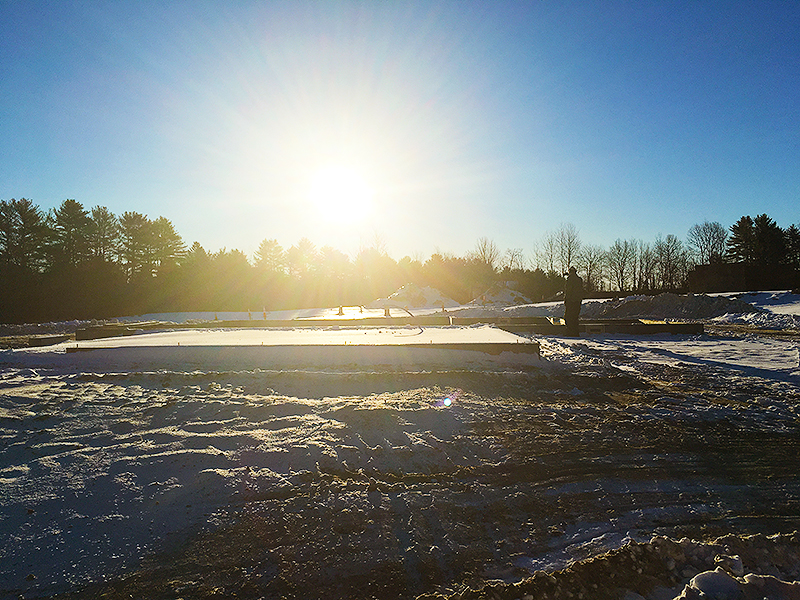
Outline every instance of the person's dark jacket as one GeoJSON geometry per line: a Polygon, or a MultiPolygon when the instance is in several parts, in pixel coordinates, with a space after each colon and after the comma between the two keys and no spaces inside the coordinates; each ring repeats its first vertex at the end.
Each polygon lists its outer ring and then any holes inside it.
{"type": "Polygon", "coordinates": [[[564,298],[565,302],[580,302],[583,298],[583,279],[575,273],[571,273],[568,277],[566,281],[564,298]]]}

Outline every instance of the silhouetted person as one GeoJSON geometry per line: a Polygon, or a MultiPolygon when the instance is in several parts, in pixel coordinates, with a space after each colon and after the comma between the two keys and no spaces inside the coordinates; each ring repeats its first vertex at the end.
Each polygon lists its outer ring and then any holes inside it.
{"type": "Polygon", "coordinates": [[[564,297],[565,310],[564,317],[568,336],[577,337],[579,333],[578,321],[583,297],[583,281],[577,274],[575,267],[570,267],[568,276],[566,281],[564,297]]]}

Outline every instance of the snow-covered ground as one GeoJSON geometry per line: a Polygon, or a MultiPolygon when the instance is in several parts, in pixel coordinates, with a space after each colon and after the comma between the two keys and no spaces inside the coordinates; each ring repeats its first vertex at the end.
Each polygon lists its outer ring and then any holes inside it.
{"type": "MultiPolygon", "coordinates": [[[[784,291],[744,295],[640,297],[584,304],[583,318],[608,316],[703,320],[708,330],[701,336],[592,335],[574,339],[540,335],[541,359],[485,355],[477,351],[436,349],[413,356],[395,349],[406,343],[526,342],[492,327],[331,328],[153,333],[79,343],[106,349],[66,353],[75,341],[45,348],[0,351],[0,598],[41,597],[65,592],[106,591],[119,578],[126,594],[155,597],[207,597],[211,592],[238,597],[411,597],[424,592],[454,595],[487,583],[534,597],[549,584],[531,576],[619,548],[640,560],[630,572],[618,567],[611,598],[674,598],[695,575],[721,564],[738,575],[742,593],[755,589],[744,573],[798,579],[800,539],[790,537],[749,539],[746,534],[788,534],[800,525],[800,297],[784,291]],[[649,539],[653,534],[705,540],[680,544],[649,539]],[[263,353],[262,343],[294,351],[282,358],[263,353]],[[343,357],[324,348],[357,346],[360,351],[343,357]],[[725,554],[738,553],[743,564],[725,562],[725,554]],[[711,537],[734,534],[727,542],[711,542],[711,537]]],[[[445,307],[450,315],[561,316],[564,306],[552,303],[503,307],[445,307]]],[[[265,318],[246,314],[142,315],[128,319],[172,321],[265,318]]],[[[265,315],[269,318],[340,318],[337,308],[265,315]]],[[[584,580],[571,583],[574,594],[614,562],[616,555],[589,565],[584,580]]],[[[721,576],[696,580],[699,587],[731,584],[721,576]]],[[[356,319],[372,309],[344,307],[344,313],[356,319]]],[[[784,587],[769,598],[795,598],[784,587]]],[[[443,310],[435,306],[414,310],[415,315],[443,310]]]]}

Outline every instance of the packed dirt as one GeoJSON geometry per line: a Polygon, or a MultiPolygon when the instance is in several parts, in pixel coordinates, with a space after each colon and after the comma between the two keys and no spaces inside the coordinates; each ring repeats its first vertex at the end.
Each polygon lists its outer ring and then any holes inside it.
{"type": "MultiPolygon", "coordinates": [[[[225,425],[254,438],[267,432],[309,440],[302,459],[279,478],[265,478],[259,467],[280,471],[274,449],[254,442],[240,453],[229,502],[184,531],[170,535],[135,566],[74,587],[56,598],[418,598],[622,598],[627,593],[674,598],[695,574],[714,566],[717,555],[740,554],[746,572],[798,579],[798,535],[788,535],[800,526],[800,481],[795,460],[800,454],[799,391],[795,384],[739,374],[735,383],[718,369],[649,364],[632,373],[611,366],[586,347],[569,369],[491,372],[319,373],[260,372],[91,374],[39,382],[37,414],[45,404],[76,412],[76,398],[103,399],[107,412],[93,416],[95,430],[125,431],[119,442],[165,435],[191,431],[200,437],[190,445],[219,444],[220,436],[203,440],[202,433],[225,425]],[[312,425],[303,422],[311,416],[326,420],[312,425]],[[270,406],[270,419],[259,410],[270,406]]],[[[201,498],[181,497],[188,513],[201,498]]]]}

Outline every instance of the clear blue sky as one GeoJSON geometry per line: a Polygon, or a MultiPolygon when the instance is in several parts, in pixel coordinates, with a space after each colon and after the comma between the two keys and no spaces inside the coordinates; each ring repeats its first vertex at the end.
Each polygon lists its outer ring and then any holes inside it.
{"type": "Polygon", "coordinates": [[[800,221],[800,2],[726,1],[329,2],[70,1],[0,0],[0,199],[28,197],[47,210],[72,197],[89,207],[102,204],[118,214],[128,210],[169,218],[189,245],[196,240],[209,250],[238,248],[251,255],[263,238],[275,238],[287,249],[302,237],[352,253],[379,235],[394,258],[410,255],[425,259],[436,249],[461,255],[486,236],[502,248],[531,250],[547,231],[572,222],[585,242],[609,246],[616,238],[652,240],[659,234],[684,236],[691,225],[708,219],[729,226],[744,214],[768,213],[783,227],[800,221]],[[320,170],[333,166],[355,175],[370,191],[370,209],[355,209],[337,195],[314,200],[308,191],[320,170]]]}

